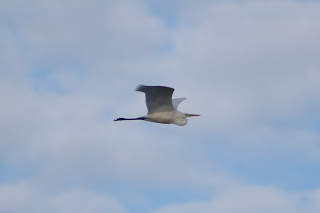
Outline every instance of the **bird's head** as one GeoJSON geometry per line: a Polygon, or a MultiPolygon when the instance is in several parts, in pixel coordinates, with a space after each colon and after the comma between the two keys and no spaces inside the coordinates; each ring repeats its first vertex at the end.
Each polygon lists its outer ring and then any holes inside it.
{"type": "Polygon", "coordinates": [[[183,126],[187,124],[188,120],[187,118],[190,117],[199,116],[201,116],[196,114],[180,113],[179,111],[180,115],[180,116],[173,121],[174,124],[181,126],[183,126]]]}

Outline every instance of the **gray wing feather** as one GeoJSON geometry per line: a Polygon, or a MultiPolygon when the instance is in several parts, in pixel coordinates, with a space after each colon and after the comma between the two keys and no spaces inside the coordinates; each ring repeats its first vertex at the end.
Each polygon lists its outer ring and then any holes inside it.
{"type": "Polygon", "coordinates": [[[172,99],[172,104],[175,110],[177,110],[178,106],[182,101],[186,100],[186,98],[175,98],[177,99],[172,99]]]}
{"type": "Polygon", "coordinates": [[[146,100],[146,104],[148,109],[148,114],[150,114],[156,112],[165,112],[174,111],[174,108],[172,104],[172,96],[174,89],[169,87],[159,86],[149,86],[139,85],[136,89],[136,91],[139,91],[145,93],[146,100]]]}

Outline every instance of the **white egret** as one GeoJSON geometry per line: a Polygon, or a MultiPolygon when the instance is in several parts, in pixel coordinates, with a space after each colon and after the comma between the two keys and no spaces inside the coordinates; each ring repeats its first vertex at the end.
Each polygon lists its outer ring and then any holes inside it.
{"type": "Polygon", "coordinates": [[[179,112],[177,108],[180,103],[187,98],[182,98],[172,99],[172,96],[174,89],[169,87],[159,86],[149,86],[139,85],[135,90],[145,93],[146,100],[146,104],[148,109],[148,113],[146,116],[135,118],[118,118],[113,121],[134,120],[141,120],[158,123],[167,124],[175,124],[181,126],[187,125],[187,118],[194,116],[200,116],[196,114],[191,114],[179,112]]]}

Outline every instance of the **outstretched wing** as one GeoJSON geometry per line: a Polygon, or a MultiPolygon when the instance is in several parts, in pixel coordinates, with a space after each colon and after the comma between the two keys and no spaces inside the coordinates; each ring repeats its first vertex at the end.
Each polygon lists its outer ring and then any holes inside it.
{"type": "Polygon", "coordinates": [[[175,110],[177,110],[178,106],[182,101],[186,100],[186,98],[175,98],[177,99],[172,99],[172,104],[175,110]]]}
{"type": "Polygon", "coordinates": [[[156,112],[165,112],[174,111],[174,108],[172,104],[172,96],[174,89],[169,87],[159,86],[149,86],[139,85],[136,89],[136,91],[139,91],[145,93],[146,100],[146,104],[148,109],[148,114],[150,114],[156,112]]]}

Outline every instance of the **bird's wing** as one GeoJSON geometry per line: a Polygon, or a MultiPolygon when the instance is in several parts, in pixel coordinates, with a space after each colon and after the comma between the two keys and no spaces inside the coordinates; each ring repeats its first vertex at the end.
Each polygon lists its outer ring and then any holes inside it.
{"type": "Polygon", "coordinates": [[[175,98],[177,99],[172,99],[172,104],[175,110],[177,110],[178,106],[182,101],[186,100],[186,98],[175,98]]]}
{"type": "Polygon", "coordinates": [[[136,91],[139,91],[145,93],[146,100],[146,104],[148,109],[148,114],[150,114],[156,112],[165,112],[174,111],[174,109],[172,103],[172,96],[174,89],[172,88],[160,86],[149,86],[139,85],[136,89],[136,91]]]}

